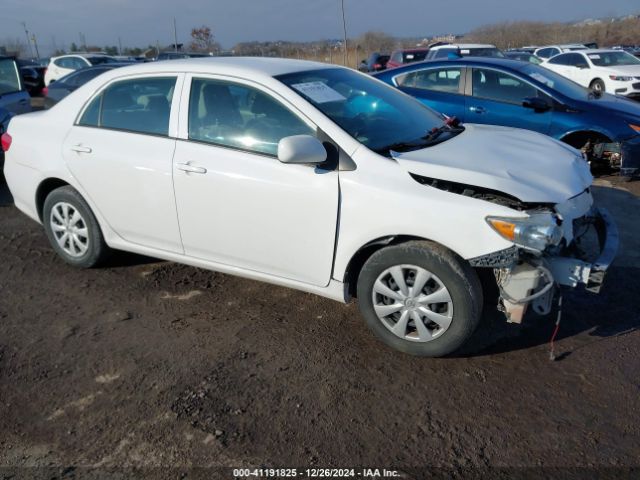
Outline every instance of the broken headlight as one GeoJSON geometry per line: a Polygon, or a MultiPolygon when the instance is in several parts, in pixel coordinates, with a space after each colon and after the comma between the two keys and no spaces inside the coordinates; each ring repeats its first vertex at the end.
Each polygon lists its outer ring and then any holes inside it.
{"type": "Polygon", "coordinates": [[[540,220],[535,218],[516,218],[494,217],[487,217],[486,221],[496,232],[504,238],[524,248],[540,252],[544,251],[547,247],[558,245],[562,239],[563,235],[562,229],[557,225],[546,223],[540,223],[540,220]]]}

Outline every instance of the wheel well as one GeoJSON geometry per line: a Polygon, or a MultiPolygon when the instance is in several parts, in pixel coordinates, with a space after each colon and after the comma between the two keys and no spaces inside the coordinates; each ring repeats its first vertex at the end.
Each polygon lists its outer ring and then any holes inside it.
{"type": "Polygon", "coordinates": [[[561,139],[563,142],[568,144],[573,147],[578,149],[582,149],[588,142],[597,143],[610,143],[611,141],[607,136],[601,133],[594,131],[579,131],[568,134],[561,139]]]}
{"type": "Polygon", "coordinates": [[[36,205],[38,216],[41,221],[43,220],[43,213],[44,203],[48,195],[54,190],[60,187],[68,185],[68,183],[60,179],[56,178],[48,178],[41,183],[38,187],[36,194],[36,205]]]}
{"type": "Polygon", "coordinates": [[[344,277],[344,281],[347,286],[349,295],[355,299],[357,296],[357,283],[360,272],[367,260],[377,251],[387,246],[396,245],[414,240],[428,240],[420,237],[405,235],[398,235],[379,238],[366,244],[356,252],[348,263],[344,277]]]}

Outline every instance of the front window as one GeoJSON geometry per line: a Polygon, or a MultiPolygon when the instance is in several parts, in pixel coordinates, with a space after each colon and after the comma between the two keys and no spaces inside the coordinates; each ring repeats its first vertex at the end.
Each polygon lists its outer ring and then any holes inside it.
{"type": "Polygon", "coordinates": [[[610,52],[600,52],[587,54],[588,57],[594,65],[601,67],[610,67],[632,65],[640,65],[640,59],[624,51],[612,51],[610,52]]]}
{"type": "Polygon", "coordinates": [[[270,155],[276,155],[279,141],[285,137],[296,135],[315,135],[315,131],[280,102],[260,90],[244,85],[226,81],[195,78],[192,83],[189,106],[189,139],[270,155]]]}
{"type": "Polygon", "coordinates": [[[0,95],[16,92],[21,90],[21,87],[19,73],[15,61],[11,59],[0,59],[0,95]]]}
{"type": "MultiPolygon", "coordinates": [[[[379,153],[388,154],[391,149],[399,151],[429,146],[433,139],[429,134],[434,129],[443,129],[444,117],[425,106],[417,100],[395,89],[376,80],[344,68],[328,68],[281,75],[276,78],[303,97],[360,143],[379,153]]],[[[438,136],[438,141],[444,141],[461,131],[457,129],[442,130],[443,134],[438,136]]]]}
{"type": "Polygon", "coordinates": [[[538,97],[538,91],[534,86],[511,75],[491,69],[473,69],[473,75],[472,84],[473,96],[476,97],[508,103],[521,104],[525,98],[538,97]]]}
{"type": "Polygon", "coordinates": [[[84,126],[89,126],[157,135],[168,135],[171,103],[176,81],[176,77],[154,77],[152,78],[141,78],[114,82],[92,100],[84,112],[78,124],[84,126]]]}

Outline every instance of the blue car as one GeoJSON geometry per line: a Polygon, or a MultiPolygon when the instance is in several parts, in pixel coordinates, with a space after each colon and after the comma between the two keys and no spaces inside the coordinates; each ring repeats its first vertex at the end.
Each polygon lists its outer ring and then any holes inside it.
{"type": "Polygon", "coordinates": [[[461,122],[499,125],[533,130],[551,136],[585,152],[593,166],[604,164],[619,169],[624,177],[640,174],[640,103],[608,94],[598,94],[538,65],[514,60],[478,57],[421,62],[374,74],[375,77],[415,97],[429,107],[450,117],[456,116],[461,122]]]}

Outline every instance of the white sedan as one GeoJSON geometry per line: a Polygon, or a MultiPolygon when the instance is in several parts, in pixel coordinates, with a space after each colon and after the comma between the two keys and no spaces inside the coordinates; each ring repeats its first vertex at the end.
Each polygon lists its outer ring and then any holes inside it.
{"type": "Polygon", "coordinates": [[[592,89],[597,92],[605,92],[640,99],[640,59],[626,52],[619,50],[608,50],[600,49],[571,52],[558,54],[545,62],[541,65],[570,79],[579,84],[592,89]]]}
{"type": "Polygon", "coordinates": [[[45,85],[48,86],[53,82],[77,70],[105,63],[114,63],[118,61],[114,58],[107,55],[96,53],[82,54],[84,53],[76,53],[62,56],[52,57],[45,72],[45,85]]]}
{"type": "Polygon", "coordinates": [[[535,132],[493,126],[456,124],[388,85],[347,68],[293,60],[254,58],[211,58],[136,65],[107,72],[75,91],[52,109],[16,117],[1,141],[7,153],[5,175],[17,207],[43,226],[54,251],[69,264],[86,269],[107,261],[110,249],[120,249],[291,287],[345,302],[356,296],[366,323],[387,345],[415,355],[438,356],[452,353],[468,340],[482,316],[483,290],[480,278],[493,278],[500,290],[499,302],[509,321],[520,322],[528,306],[536,313],[549,313],[556,285],[586,285],[596,292],[616,251],[615,225],[592,204],[590,168],[577,150],[535,132]],[[604,240],[598,261],[592,264],[569,254],[590,227],[596,227],[604,240]]]}

